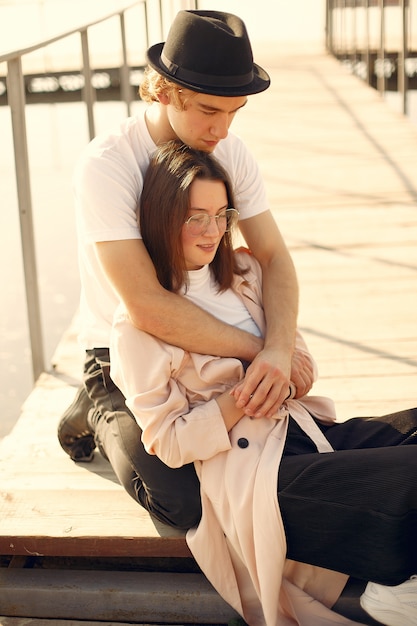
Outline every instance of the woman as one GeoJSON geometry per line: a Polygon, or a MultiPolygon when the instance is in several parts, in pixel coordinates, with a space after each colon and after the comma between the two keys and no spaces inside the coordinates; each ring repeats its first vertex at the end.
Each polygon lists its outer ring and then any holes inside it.
{"type": "MultiPolygon", "coordinates": [[[[350,576],[385,584],[400,584],[417,569],[417,551],[412,546],[417,528],[416,455],[412,447],[417,426],[415,409],[379,419],[355,419],[336,425],[333,404],[329,399],[307,396],[294,400],[290,389],[288,399],[273,418],[252,418],[236,407],[233,391],[243,377],[246,364],[237,359],[190,353],[136,329],[122,309],[116,314],[111,341],[112,375],[143,432],[142,441],[148,453],[157,456],[171,468],[194,462],[201,486],[202,518],[198,526],[186,533],[190,549],[211,583],[251,626],[347,624],[353,623],[331,610],[350,576]],[[396,498],[386,498],[391,489],[396,498]]],[[[159,281],[164,287],[194,301],[223,320],[262,337],[265,327],[262,305],[262,273],[256,261],[247,250],[232,251],[232,229],[238,217],[228,176],[214,158],[172,141],[158,149],[148,169],[141,198],[139,219],[143,240],[154,263],[159,281]]],[[[313,362],[302,339],[298,334],[296,351],[313,362]]]]}

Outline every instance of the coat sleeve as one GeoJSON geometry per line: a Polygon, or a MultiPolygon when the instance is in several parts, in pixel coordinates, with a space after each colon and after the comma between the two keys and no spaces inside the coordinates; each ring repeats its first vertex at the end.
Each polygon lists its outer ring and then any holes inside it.
{"type": "Polygon", "coordinates": [[[110,345],[111,357],[111,376],[126,398],[126,404],[133,414],[142,430],[142,441],[148,453],[156,455],[169,467],[175,468],[197,460],[205,460],[231,447],[228,433],[219,406],[213,398],[191,409],[184,389],[172,373],[180,369],[187,354],[182,350],[164,343],[152,336],[135,328],[123,314],[117,318],[113,326],[110,345]]]}

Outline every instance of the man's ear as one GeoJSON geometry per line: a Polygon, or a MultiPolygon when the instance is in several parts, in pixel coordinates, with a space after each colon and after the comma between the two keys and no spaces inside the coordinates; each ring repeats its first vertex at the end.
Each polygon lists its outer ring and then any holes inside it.
{"type": "Polygon", "coordinates": [[[157,96],[160,103],[164,105],[168,105],[170,102],[169,96],[167,92],[162,92],[157,96]]]}

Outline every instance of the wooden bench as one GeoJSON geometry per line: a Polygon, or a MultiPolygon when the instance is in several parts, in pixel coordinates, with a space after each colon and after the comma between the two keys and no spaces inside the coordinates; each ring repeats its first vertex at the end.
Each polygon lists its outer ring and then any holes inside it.
{"type": "Polygon", "coordinates": [[[75,339],[76,330],[72,326],[57,351],[53,371],[42,375],[22,409],[22,413],[12,433],[0,443],[0,616],[45,619],[91,620],[123,623],[224,624],[236,617],[236,613],[222,600],[199,570],[186,544],[184,533],[176,531],[156,521],[131,499],[119,484],[108,462],[96,451],[94,461],[88,464],[75,464],[61,449],[56,436],[57,425],[64,410],[70,404],[78,386],[81,361],[75,339]]]}

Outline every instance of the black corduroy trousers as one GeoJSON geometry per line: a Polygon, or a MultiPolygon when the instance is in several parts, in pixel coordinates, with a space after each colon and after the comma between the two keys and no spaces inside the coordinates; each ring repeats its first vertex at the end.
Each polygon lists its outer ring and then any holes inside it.
{"type": "Polygon", "coordinates": [[[289,558],[335,570],[365,581],[369,580],[390,585],[398,584],[417,572],[417,428],[417,408],[380,417],[368,418],[354,418],[333,426],[321,427],[335,452],[320,454],[312,449],[313,443],[305,437],[291,419],[287,441],[278,476],[278,498],[287,538],[287,553],[289,558]]]}

